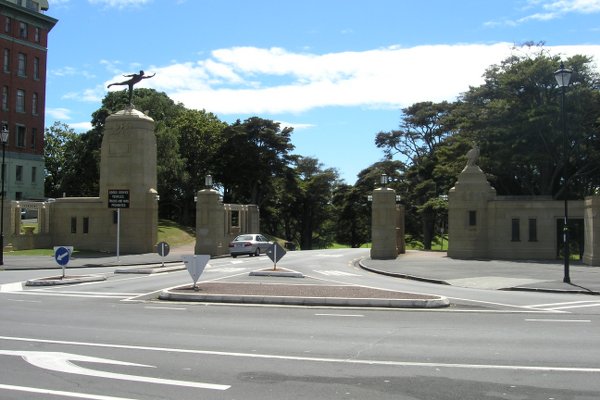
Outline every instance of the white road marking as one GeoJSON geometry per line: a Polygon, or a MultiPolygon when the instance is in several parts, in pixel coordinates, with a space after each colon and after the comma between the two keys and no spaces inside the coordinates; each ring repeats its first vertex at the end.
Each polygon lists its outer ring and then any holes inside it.
{"type": "Polygon", "coordinates": [[[600,301],[580,301],[570,302],[552,303],[529,306],[538,309],[550,310],[557,311],[577,308],[600,307],[600,301]]]}
{"type": "Polygon", "coordinates": [[[58,352],[18,351],[12,351],[0,350],[0,355],[16,356],[22,358],[29,363],[40,368],[52,371],[57,371],[65,373],[88,376],[111,379],[139,382],[206,389],[219,390],[226,390],[232,386],[224,385],[157,378],[143,376],[131,375],[91,369],[79,366],[72,363],[72,361],[141,367],[154,367],[147,365],[120,361],[102,358],[85,356],[74,354],[58,352]]]}
{"type": "Polygon", "coordinates": [[[362,275],[343,271],[334,270],[315,270],[313,271],[323,275],[330,276],[360,276],[362,275]]]}
{"type": "Polygon", "coordinates": [[[163,310],[181,311],[185,311],[188,309],[184,307],[170,307],[152,306],[145,306],[144,308],[146,309],[163,310]]]}
{"type": "Polygon", "coordinates": [[[32,300],[16,299],[12,299],[10,298],[6,300],[8,301],[17,302],[37,303],[41,303],[41,301],[37,300],[32,300]]]}
{"type": "Polygon", "coordinates": [[[522,365],[465,364],[449,363],[373,360],[365,359],[333,358],[290,356],[271,354],[245,353],[187,349],[114,344],[81,342],[41,339],[0,336],[0,340],[55,344],[92,347],[149,351],[202,355],[246,358],[313,362],[361,365],[401,366],[406,367],[439,368],[470,369],[505,370],[516,371],[561,372],[600,373],[600,367],[570,367],[548,366],[522,365]]]}
{"type": "MultiPolygon", "coordinates": [[[[484,301],[480,300],[452,297],[447,296],[448,299],[458,300],[488,305],[524,309],[516,312],[528,312],[535,311],[539,312],[556,313],[567,313],[569,312],[551,309],[538,308],[538,306],[522,305],[515,305],[503,303],[484,301]]],[[[481,311],[484,312],[490,312],[488,311],[481,311]]]]}
{"type": "Polygon", "coordinates": [[[67,397],[75,398],[79,399],[98,400],[137,400],[132,398],[116,397],[112,396],[96,395],[84,393],[76,392],[71,392],[54,390],[12,385],[0,384],[0,389],[30,393],[42,394],[49,395],[67,397]]]}
{"type": "Polygon", "coordinates": [[[364,317],[364,315],[356,314],[343,314],[325,313],[317,313],[319,314],[315,314],[315,316],[326,316],[343,317],[364,317]]]}
{"type": "Polygon", "coordinates": [[[11,283],[0,285],[0,292],[3,293],[8,293],[19,292],[23,290],[23,282],[13,282],[15,283],[11,283]]]}
{"type": "Polygon", "coordinates": [[[572,323],[589,323],[592,321],[590,320],[585,320],[565,319],[525,319],[525,321],[530,322],[551,322],[572,323]]]}
{"type": "Polygon", "coordinates": [[[18,293],[21,295],[43,296],[64,297],[87,298],[104,298],[121,299],[125,299],[130,296],[120,295],[102,294],[91,292],[87,292],[87,294],[75,294],[71,293],[51,292],[40,290],[30,290],[18,293]]]}
{"type": "Polygon", "coordinates": [[[248,270],[246,269],[248,268],[234,267],[217,267],[219,268],[209,269],[211,270],[206,272],[212,272],[231,273],[235,273],[248,270]]]}

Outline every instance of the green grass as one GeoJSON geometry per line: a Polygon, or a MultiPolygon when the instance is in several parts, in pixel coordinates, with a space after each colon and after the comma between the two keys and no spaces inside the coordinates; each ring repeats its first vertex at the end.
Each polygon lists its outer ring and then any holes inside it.
{"type": "Polygon", "coordinates": [[[170,247],[176,247],[189,244],[195,242],[195,232],[194,228],[181,226],[174,222],[173,221],[161,219],[158,226],[158,242],[164,242],[168,243],[170,247]]]}

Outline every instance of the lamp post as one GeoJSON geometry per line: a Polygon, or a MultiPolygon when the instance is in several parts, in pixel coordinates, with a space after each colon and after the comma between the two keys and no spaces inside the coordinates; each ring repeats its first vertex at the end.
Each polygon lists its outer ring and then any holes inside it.
{"type": "Polygon", "coordinates": [[[1,187],[0,214],[0,265],[4,265],[3,259],[4,243],[4,209],[5,187],[5,153],[7,141],[8,141],[9,133],[8,129],[5,124],[2,128],[1,136],[0,138],[2,142],[2,163],[1,174],[2,182],[1,187]]]}
{"type": "Polygon", "coordinates": [[[383,188],[386,188],[388,182],[388,178],[387,174],[383,173],[382,173],[380,177],[380,183],[383,188]]]}
{"type": "Polygon", "coordinates": [[[572,73],[571,69],[566,69],[561,61],[560,67],[554,74],[556,80],[561,90],[561,117],[563,136],[563,159],[563,166],[565,173],[564,183],[565,185],[564,212],[563,240],[564,272],[563,283],[571,283],[569,269],[569,259],[570,255],[569,246],[568,210],[568,185],[569,181],[566,176],[568,160],[568,143],[564,105],[565,101],[565,94],[566,88],[569,84],[572,73]]]}

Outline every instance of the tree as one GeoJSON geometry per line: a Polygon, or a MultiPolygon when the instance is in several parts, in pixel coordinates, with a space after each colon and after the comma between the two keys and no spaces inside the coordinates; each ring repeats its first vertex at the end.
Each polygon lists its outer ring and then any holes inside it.
{"type": "Polygon", "coordinates": [[[49,197],[60,197],[65,190],[63,182],[68,155],[66,153],[66,147],[72,141],[74,141],[77,135],[75,131],[66,124],[56,120],[53,125],[45,130],[44,141],[45,180],[45,194],[49,197]]]}
{"type": "Polygon", "coordinates": [[[367,195],[360,190],[358,186],[353,186],[345,184],[341,184],[335,188],[332,199],[332,204],[335,208],[335,215],[337,219],[335,234],[335,238],[336,242],[349,245],[353,248],[357,248],[370,241],[370,232],[371,210],[367,201],[367,195]]]}
{"type": "Polygon", "coordinates": [[[170,167],[175,168],[179,171],[174,178],[179,178],[177,185],[173,187],[169,193],[173,198],[179,202],[181,212],[180,217],[181,222],[188,225],[194,225],[195,215],[190,212],[194,209],[194,197],[197,191],[203,188],[205,176],[219,171],[213,171],[215,163],[218,163],[219,151],[224,143],[223,132],[227,125],[218,119],[215,115],[204,110],[186,110],[179,113],[175,120],[171,122],[176,129],[171,140],[177,139],[178,161],[170,160],[176,164],[170,164],[169,160],[163,160],[165,170],[170,167]]]}
{"type": "Polygon", "coordinates": [[[274,192],[275,188],[275,178],[284,175],[292,159],[290,153],[294,148],[290,140],[293,128],[287,128],[281,129],[279,123],[257,117],[252,117],[243,122],[237,121],[223,130],[223,144],[218,151],[214,164],[217,169],[215,176],[223,186],[225,202],[258,204],[261,208],[274,192]]]}
{"type": "Polygon", "coordinates": [[[297,176],[300,192],[296,199],[297,218],[300,247],[304,250],[309,250],[316,246],[321,248],[331,244],[334,238],[334,221],[330,219],[333,209],[331,203],[332,194],[339,178],[337,171],[331,168],[324,169],[321,163],[316,159],[308,157],[297,157],[295,171],[297,176]]]}
{"type": "Polygon", "coordinates": [[[564,183],[570,180],[569,190],[579,197],[589,194],[599,182],[600,155],[599,128],[598,119],[600,115],[600,94],[597,89],[598,73],[593,71],[591,58],[579,55],[564,60],[566,66],[573,69],[572,85],[566,90],[565,110],[567,118],[568,136],[566,154],[560,116],[560,91],[554,77],[554,71],[559,68],[560,60],[559,56],[550,56],[541,48],[522,55],[512,55],[499,64],[491,66],[484,75],[484,85],[472,88],[463,95],[455,116],[461,136],[479,144],[481,151],[481,164],[490,177],[499,194],[524,195],[550,195],[561,197],[568,186],[564,183]]]}
{"type": "Polygon", "coordinates": [[[421,102],[404,109],[402,121],[399,130],[378,133],[375,140],[376,145],[384,150],[385,157],[390,160],[396,155],[400,154],[407,162],[408,166],[401,177],[413,189],[406,193],[404,200],[407,210],[406,216],[416,215],[410,211],[417,212],[420,220],[421,230],[412,230],[412,224],[407,223],[406,231],[415,235],[422,232],[423,244],[425,249],[430,249],[435,230],[435,213],[431,207],[423,207],[430,199],[435,198],[449,187],[444,187],[446,180],[441,179],[434,173],[437,162],[436,154],[439,149],[453,133],[453,121],[450,117],[456,105],[446,102],[437,103],[427,102],[421,102]]]}

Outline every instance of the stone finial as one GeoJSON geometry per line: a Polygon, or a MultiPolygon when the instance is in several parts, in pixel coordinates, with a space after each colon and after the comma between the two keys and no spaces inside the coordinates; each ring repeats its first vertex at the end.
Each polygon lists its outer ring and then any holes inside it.
{"type": "Polygon", "coordinates": [[[480,151],[478,145],[474,143],[472,148],[467,152],[467,167],[472,166],[477,166],[477,162],[480,154],[480,151]]]}

